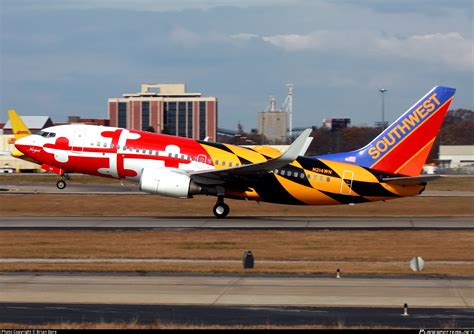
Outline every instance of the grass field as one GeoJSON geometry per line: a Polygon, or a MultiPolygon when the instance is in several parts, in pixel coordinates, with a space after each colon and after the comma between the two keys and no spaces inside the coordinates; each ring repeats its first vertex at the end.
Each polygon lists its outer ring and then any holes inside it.
{"type": "MultiPolygon", "coordinates": [[[[396,275],[413,274],[407,263],[413,256],[422,256],[427,262],[426,268],[420,275],[474,276],[474,265],[467,263],[430,263],[430,261],[473,261],[474,232],[470,231],[196,231],[142,231],[0,231],[0,253],[2,257],[69,258],[164,258],[223,260],[240,260],[244,250],[251,249],[256,258],[256,265],[252,272],[267,273],[317,274],[321,273],[334,274],[337,267],[345,274],[379,274],[396,275]],[[258,260],[280,260],[291,262],[273,263],[259,263],[258,260]],[[303,261],[325,261],[318,263],[304,263],[303,261]]],[[[0,194],[0,213],[5,216],[144,216],[213,217],[211,210],[216,198],[199,196],[193,199],[184,200],[148,195],[98,195],[36,194],[26,195],[0,194]]],[[[231,208],[230,216],[450,216],[474,216],[473,197],[418,197],[355,205],[325,206],[292,206],[231,200],[227,201],[231,208]]],[[[0,271],[144,271],[245,273],[240,262],[220,263],[95,263],[77,264],[55,263],[18,263],[0,264],[0,271]]],[[[435,190],[472,190],[473,177],[456,177],[436,181],[432,185],[435,190]]],[[[55,182],[57,177],[53,175],[40,175],[26,176],[16,175],[18,182],[30,182],[36,180],[43,182],[55,182]]],[[[117,181],[78,175],[72,182],[96,183],[117,181]]],[[[10,176],[0,175],[0,183],[8,181],[10,176]]]]}
{"type": "MultiPolygon", "coordinates": [[[[409,268],[408,261],[415,256],[422,256],[427,263],[426,268],[422,273],[426,275],[467,276],[474,276],[474,264],[429,263],[432,261],[474,261],[474,254],[468,251],[474,244],[474,232],[470,231],[149,231],[145,232],[123,231],[0,231],[0,254],[7,258],[80,258],[84,259],[105,258],[129,258],[140,259],[161,258],[215,260],[241,260],[244,250],[251,249],[256,261],[256,265],[252,272],[263,273],[334,274],[338,267],[344,274],[386,274],[390,275],[413,274],[409,268]],[[290,262],[272,263],[259,263],[258,260],[277,260],[290,262]],[[301,262],[306,261],[324,261],[321,263],[301,262]]],[[[150,271],[226,273],[244,272],[241,263],[91,263],[82,264],[54,263],[50,264],[18,263],[0,264],[0,271],[150,271]]]]}

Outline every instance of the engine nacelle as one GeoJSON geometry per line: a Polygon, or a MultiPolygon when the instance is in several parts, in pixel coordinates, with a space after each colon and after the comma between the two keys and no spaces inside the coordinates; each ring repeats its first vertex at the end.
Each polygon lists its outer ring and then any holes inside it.
{"type": "Polygon", "coordinates": [[[148,193],[177,198],[187,198],[198,193],[202,190],[198,185],[194,183],[188,175],[182,174],[171,169],[167,168],[144,168],[140,178],[140,190],[148,193]]]}

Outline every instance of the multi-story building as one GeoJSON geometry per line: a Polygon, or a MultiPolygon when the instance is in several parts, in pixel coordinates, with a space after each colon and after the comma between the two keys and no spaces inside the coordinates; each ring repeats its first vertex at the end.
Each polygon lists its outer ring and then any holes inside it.
{"type": "Polygon", "coordinates": [[[110,126],[163,133],[197,139],[204,139],[208,136],[211,141],[216,141],[217,129],[217,97],[203,97],[201,93],[194,93],[186,92],[185,84],[141,84],[141,92],[133,94],[125,94],[120,98],[108,98],[108,107],[110,126]]]}

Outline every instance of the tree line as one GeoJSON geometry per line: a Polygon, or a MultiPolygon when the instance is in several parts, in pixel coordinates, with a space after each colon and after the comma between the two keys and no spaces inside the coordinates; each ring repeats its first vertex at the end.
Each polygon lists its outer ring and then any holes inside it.
{"type": "MultiPolygon", "coordinates": [[[[354,150],[363,147],[378,135],[382,130],[381,128],[364,126],[354,126],[334,131],[324,127],[314,127],[311,135],[314,139],[308,149],[306,155],[320,155],[354,150]]],[[[439,145],[474,145],[474,111],[466,109],[457,109],[448,111],[436,140],[428,158],[428,162],[431,162],[438,158],[439,149],[439,145]]],[[[254,131],[247,133],[239,125],[238,134],[232,137],[219,136],[217,141],[239,145],[259,145],[268,143],[264,137],[254,131]]]]}

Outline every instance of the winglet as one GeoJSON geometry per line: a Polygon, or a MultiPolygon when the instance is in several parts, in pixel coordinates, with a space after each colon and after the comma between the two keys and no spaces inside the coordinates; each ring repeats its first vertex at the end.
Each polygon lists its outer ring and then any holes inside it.
{"type": "Polygon", "coordinates": [[[304,152],[310,135],[313,129],[308,128],[302,132],[302,133],[290,146],[282,155],[276,158],[262,162],[224,169],[211,170],[211,171],[206,170],[194,172],[191,173],[192,178],[199,183],[208,184],[211,178],[213,183],[220,176],[232,174],[235,175],[244,175],[250,173],[266,173],[278,168],[280,168],[292,162],[297,159],[301,152],[304,152]]]}
{"type": "Polygon", "coordinates": [[[299,154],[300,156],[304,156],[306,153],[306,152],[308,149],[314,138],[312,137],[308,137],[306,140],[305,146],[304,146],[299,154]]]}
{"type": "Polygon", "coordinates": [[[285,164],[290,163],[298,158],[301,153],[306,151],[308,144],[308,139],[313,129],[309,128],[303,131],[298,137],[282,155],[274,160],[277,160],[285,165],[285,164]]]}
{"type": "Polygon", "coordinates": [[[276,168],[280,168],[296,160],[307,144],[307,140],[313,129],[308,128],[302,132],[302,133],[290,146],[282,155],[276,158],[262,162],[258,163],[225,169],[199,172],[194,174],[214,174],[214,175],[231,173],[236,174],[243,174],[261,172],[268,172],[273,170],[276,168]]]}

